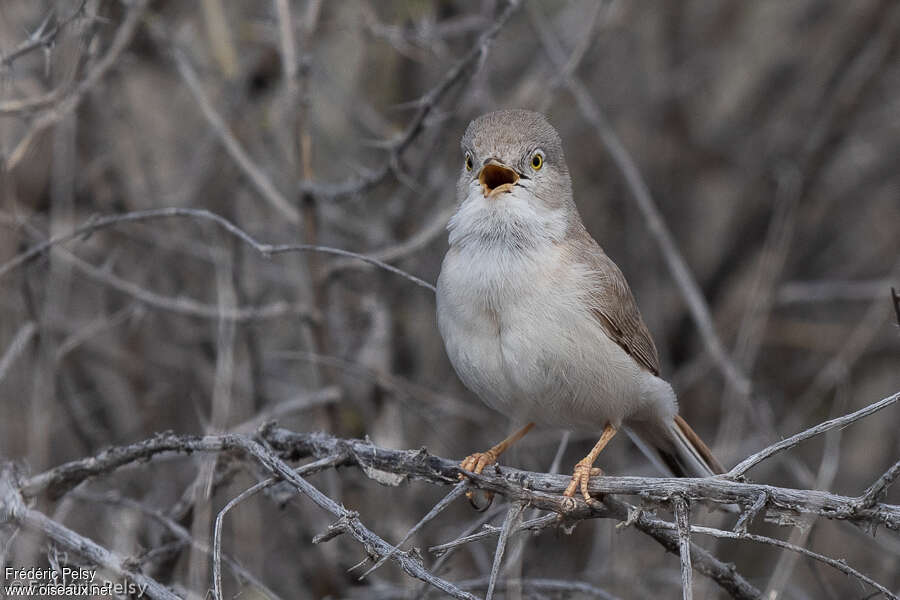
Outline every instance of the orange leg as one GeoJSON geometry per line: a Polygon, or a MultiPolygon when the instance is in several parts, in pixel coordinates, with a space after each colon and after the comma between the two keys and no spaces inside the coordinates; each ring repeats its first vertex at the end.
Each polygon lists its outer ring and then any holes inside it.
{"type": "MultiPolygon", "coordinates": [[[[460,464],[460,469],[473,472],[477,474],[481,474],[485,468],[491,464],[495,463],[499,456],[513,444],[523,437],[534,427],[534,423],[528,423],[528,424],[485,452],[477,452],[468,456],[460,464]]],[[[473,493],[470,489],[466,494],[471,503],[473,499],[473,493]]],[[[488,492],[488,507],[493,497],[493,493],[488,492]]],[[[463,479],[464,475],[460,474],[458,478],[463,479]]]]}
{"type": "Polygon", "coordinates": [[[580,488],[583,496],[588,503],[592,502],[588,489],[589,478],[593,475],[598,475],[602,474],[602,470],[598,468],[594,468],[593,465],[597,458],[608,443],[617,433],[617,429],[609,423],[607,423],[602,433],[600,438],[589,454],[575,465],[571,482],[567,487],[564,493],[565,496],[570,497],[574,496],[575,492],[580,488]]]}

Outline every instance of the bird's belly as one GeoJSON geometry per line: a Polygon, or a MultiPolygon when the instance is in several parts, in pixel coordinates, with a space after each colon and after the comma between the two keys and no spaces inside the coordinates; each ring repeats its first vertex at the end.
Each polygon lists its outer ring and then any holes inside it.
{"type": "Polygon", "coordinates": [[[505,373],[519,395],[506,401],[520,411],[526,419],[551,426],[572,429],[598,430],[608,421],[618,426],[638,401],[639,391],[636,364],[620,347],[610,340],[600,328],[583,315],[563,312],[537,320],[511,311],[505,320],[508,325],[502,329],[499,346],[505,373]]]}
{"type": "Polygon", "coordinates": [[[454,300],[439,295],[439,324],[450,360],[463,382],[489,406],[517,421],[537,423],[555,427],[596,430],[609,421],[618,426],[639,400],[638,365],[603,332],[587,311],[560,290],[551,293],[532,287],[531,291],[505,295],[506,302],[481,303],[471,298],[454,300]]]}

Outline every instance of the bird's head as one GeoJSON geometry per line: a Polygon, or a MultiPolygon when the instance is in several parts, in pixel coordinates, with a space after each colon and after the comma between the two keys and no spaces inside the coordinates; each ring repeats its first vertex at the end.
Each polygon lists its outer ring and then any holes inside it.
{"type": "Polygon", "coordinates": [[[461,141],[462,163],[457,189],[459,209],[450,224],[451,244],[469,237],[503,238],[505,234],[514,236],[521,245],[529,245],[541,238],[556,238],[564,235],[569,221],[577,214],[572,198],[571,184],[559,135],[541,113],[522,110],[503,110],[482,115],[470,123],[461,141]]]}

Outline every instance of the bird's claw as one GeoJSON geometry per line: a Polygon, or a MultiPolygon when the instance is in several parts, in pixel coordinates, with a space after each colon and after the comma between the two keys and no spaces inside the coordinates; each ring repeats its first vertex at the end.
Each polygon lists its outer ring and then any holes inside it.
{"type": "Polygon", "coordinates": [[[593,505],[596,501],[589,495],[588,486],[591,476],[598,476],[604,474],[601,468],[593,467],[587,463],[578,462],[574,468],[572,478],[563,495],[567,497],[574,497],[577,490],[580,490],[585,500],[589,505],[593,505]]]}
{"type": "MultiPolygon", "coordinates": [[[[463,470],[473,472],[477,474],[481,474],[485,468],[497,461],[497,456],[488,450],[487,452],[477,452],[470,455],[460,463],[459,468],[463,470]]],[[[460,474],[460,480],[465,476],[460,474]]]]}
{"type": "MultiPolygon", "coordinates": [[[[469,471],[480,475],[486,467],[496,462],[497,456],[493,453],[489,451],[487,452],[477,452],[467,457],[460,463],[459,468],[465,471],[469,471]]],[[[482,512],[488,509],[492,504],[494,493],[490,491],[486,492],[487,504],[483,506],[479,506],[475,501],[475,491],[470,489],[466,492],[466,496],[471,506],[477,511],[482,512]]],[[[462,473],[458,476],[461,481],[466,476],[462,473]]]]}

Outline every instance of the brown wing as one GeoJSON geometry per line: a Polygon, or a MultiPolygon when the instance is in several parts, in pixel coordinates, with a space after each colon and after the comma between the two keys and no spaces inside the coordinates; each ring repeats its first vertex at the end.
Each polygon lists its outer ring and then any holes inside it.
{"type": "Polygon", "coordinates": [[[635,300],[623,275],[617,266],[598,246],[586,250],[584,258],[592,271],[595,282],[591,292],[592,310],[606,333],[614,341],[645,368],[655,375],[659,375],[660,371],[658,354],[650,333],[641,317],[635,300]]]}

